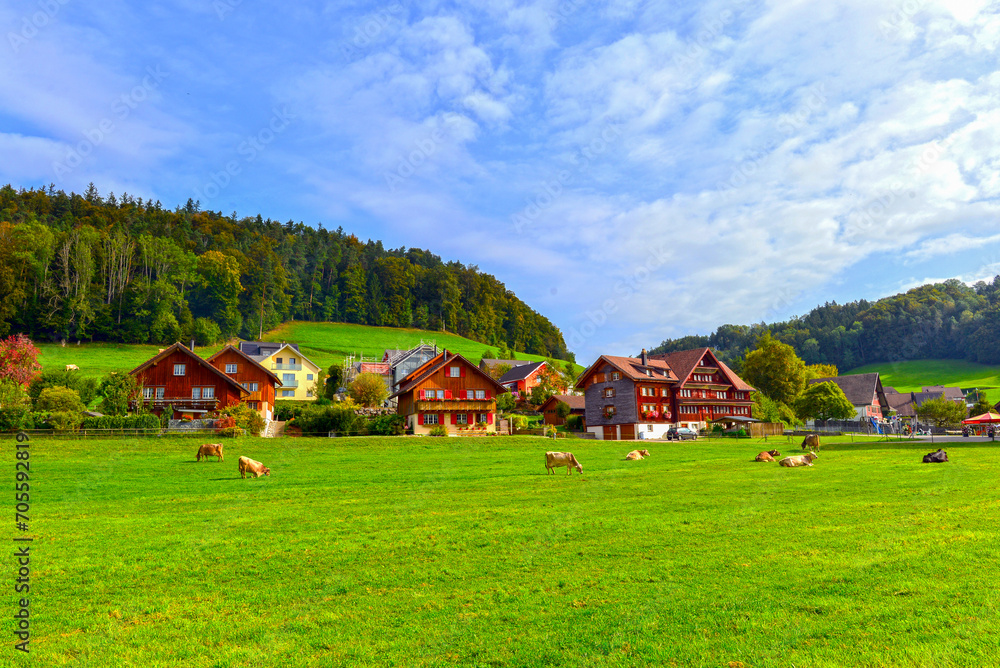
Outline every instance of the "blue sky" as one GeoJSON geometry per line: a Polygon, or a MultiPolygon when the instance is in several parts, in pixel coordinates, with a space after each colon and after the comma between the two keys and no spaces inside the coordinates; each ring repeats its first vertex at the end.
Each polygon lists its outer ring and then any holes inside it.
{"type": "Polygon", "coordinates": [[[1000,5],[976,0],[874,2],[559,2],[293,3],[282,8],[239,0],[132,3],[37,0],[0,3],[0,180],[23,188],[50,184],[81,193],[92,181],[103,194],[128,192],[173,207],[197,198],[204,209],[338,227],[392,246],[417,246],[490,272],[560,327],[582,363],[601,353],[632,354],[667,337],[709,332],[720,324],[784,319],[828,300],[872,299],[950,276],[972,281],[1000,273],[1000,74],[997,70],[1000,5]]]}

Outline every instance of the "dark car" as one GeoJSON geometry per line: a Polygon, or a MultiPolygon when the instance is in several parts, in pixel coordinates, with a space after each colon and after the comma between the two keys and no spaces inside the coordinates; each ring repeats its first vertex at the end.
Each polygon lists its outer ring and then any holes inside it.
{"type": "Polygon", "coordinates": [[[684,427],[676,428],[678,427],[670,427],[666,433],[666,440],[695,440],[698,438],[698,434],[694,430],[684,427]]]}

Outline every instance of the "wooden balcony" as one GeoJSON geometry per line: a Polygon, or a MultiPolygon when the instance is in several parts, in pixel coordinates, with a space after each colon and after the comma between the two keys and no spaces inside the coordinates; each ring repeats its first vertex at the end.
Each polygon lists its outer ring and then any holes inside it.
{"type": "Polygon", "coordinates": [[[193,399],[190,397],[164,397],[162,398],[144,398],[141,402],[135,401],[131,401],[129,405],[130,410],[135,410],[139,404],[150,410],[163,409],[172,405],[175,410],[190,409],[200,411],[214,411],[218,403],[218,398],[202,399],[193,399]]]}
{"type": "Polygon", "coordinates": [[[495,410],[495,399],[486,400],[452,399],[450,400],[418,400],[416,403],[416,410],[420,411],[467,412],[491,412],[495,410]]]}

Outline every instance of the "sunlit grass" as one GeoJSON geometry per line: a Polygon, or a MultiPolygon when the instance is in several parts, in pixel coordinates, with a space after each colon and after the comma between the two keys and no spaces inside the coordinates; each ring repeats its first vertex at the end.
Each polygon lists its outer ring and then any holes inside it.
{"type": "Polygon", "coordinates": [[[961,360],[937,359],[939,360],[919,360],[872,364],[845,372],[851,374],[878,371],[883,385],[891,386],[901,392],[920,391],[923,386],[939,385],[964,388],[986,388],[987,397],[994,403],[1000,400],[1000,366],[979,364],[961,360]]]}

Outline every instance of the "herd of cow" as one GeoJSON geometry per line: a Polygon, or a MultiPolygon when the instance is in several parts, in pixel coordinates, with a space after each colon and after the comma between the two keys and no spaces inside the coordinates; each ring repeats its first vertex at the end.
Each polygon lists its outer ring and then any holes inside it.
{"type": "MultiPolygon", "coordinates": [[[[251,459],[245,456],[241,456],[238,461],[238,467],[241,477],[245,479],[248,472],[255,478],[262,475],[266,476],[270,476],[270,469],[259,462],[251,459]]],[[[200,446],[196,456],[196,461],[200,461],[202,457],[214,456],[218,457],[218,461],[224,461],[223,448],[223,444],[204,444],[200,446]]]]}
{"type": "MultiPolygon", "coordinates": [[[[813,461],[817,459],[820,446],[820,437],[814,434],[806,436],[801,445],[803,450],[809,449],[808,454],[797,456],[789,456],[778,460],[779,465],[785,467],[813,466],[813,461]]],[[[572,469],[576,468],[581,475],[583,468],[572,452],[546,452],[546,464],[547,474],[553,474],[555,468],[566,466],[568,475],[572,475],[572,469]]],[[[947,453],[939,449],[935,452],[923,456],[923,463],[942,463],[948,461],[947,453]]],[[[754,462],[773,462],[780,456],[780,452],[776,450],[770,450],[759,453],[755,458],[754,462]]],[[[648,450],[632,450],[625,456],[625,460],[630,461],[641,460],[650,455],[648,450]]]]}

